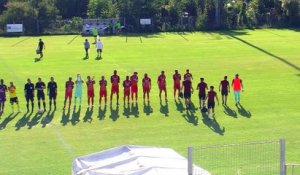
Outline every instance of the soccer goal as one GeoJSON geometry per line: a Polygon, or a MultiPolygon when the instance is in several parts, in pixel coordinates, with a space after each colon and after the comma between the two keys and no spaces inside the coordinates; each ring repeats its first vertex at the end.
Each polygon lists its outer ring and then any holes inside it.
{"type": "Polygon", "coordinates": [[[255,142],[238,144],[220,145],[197,147],[188,147],[188,168],[189,166],[188,175],[201,175],[201,172],[197,172],[197,170],[193,169],[193,165],[197,165],[207,170],[214,175],[286,175],[285,156],[285,140],[281,140],[277,141],[271,141],[255,142]]]}

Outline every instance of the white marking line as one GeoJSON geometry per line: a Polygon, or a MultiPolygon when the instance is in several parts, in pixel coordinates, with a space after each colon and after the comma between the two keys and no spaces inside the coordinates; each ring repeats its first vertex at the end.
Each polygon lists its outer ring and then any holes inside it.
{"type": "Polygon", "coordinates": [[[49,125],[52,130],[56,135],[58,139],[65,149],[69,154],[72,158],[75,157],[76,154],[75,153],[74,149],[68,144],[67,143],[64,139],[60,132],[56,129],[55,125],[53,125],[50,123],[49,125]]]}

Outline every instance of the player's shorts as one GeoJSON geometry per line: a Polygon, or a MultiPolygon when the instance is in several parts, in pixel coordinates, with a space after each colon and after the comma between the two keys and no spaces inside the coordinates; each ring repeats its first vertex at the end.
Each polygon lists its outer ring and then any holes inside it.
{"type": "Polygon", "coordinates": [[[184,98],[187,99],[191,98],[191,92],[184,92],[184,98]]]}
{"type": "Polygon", "coordinates": [[[210,109],[215,107],[215,102],[212,102],[208,101],[207,105],[208,109],[210,109]]]}
{"type": "Polygon", "coordinates": [[[174,83],[173,88],[174,86],[174,90],[180,90],[180,83],[174,83]]]}
{"type": "Polygon", "coordinates": [[[102,49],[97,49],[97,52],[102,52],[102,49]]]}
{"type": "Polygon", "coordinates": [[[27,95],[25,96],[27,103],[29,100],[33,102],[34,100],[34,96],[32,95],[27,95]]]}
{"type": "Polygon", "coordinates": [[[143,92],[145,93],[149,93],[150,91],[150,87],[143,87],[143,92]]]}
{"type": "Polygon", "coordinates": [[[70,100],[72,97],[72,91],[66,91],[65,94],[65,99],[69,98],[70,100]]]}
{"type": "Polygon", "coordinates": [[[16,103],[18,103],[18,98],[16,97],[12,97],[14,98],[10,98],[10,102],[11,104],[16,103]]]}
{"type": "Polygon", "coordinates": [[[56,98],[57,94],[55,93],[49,93],[49,100],[53,100],[51,99],[56,100],[56,98]]]}
{"type": "Polygon", "coordinates": [[[131,93],[137,93],[138,91],[138,86],[136,85],[132,85],[131,88],[131,93]]]}
{"type": "Polygon", "coordinates": [[[5,102],[6,100],[6,96],[4,95],[0,95],[0,102],[5,102]]]}
{"type": "Polygon", "coordinates": [[[166,91],[166,85],[162,84],[164,85],[159,85],[159,90],[162,91],[162,90],[166,91]]]}
{"type": "Polygon", "coordinates": [[[88,90],[87,95],[89,98],[93,98],[94,96],[94,91],[89,91],[88,90]]]}
{"type": "Polygon", "coordinates": [[[228,96],[228,90],[222,90],[221,93],[222,96],[228,96]]]}
{"type": "Polygon", "coordinates": [[[124,88],[124,96],[129,96],[130,94],[130,88],[124,88]]]}
{"type": "Polygon", "coordinates": [[[111,89],[111,94],[117,93],[118,95],[119,91],[119,86],[112,86],[111,89]]]}
{"type": "Polygon", "coordinates": [[[199,99],[201,100],[205,100],[206,96],[206,94],[199,93],[199,99]]]}
{"type": "Polygon", "coordinates": [[[43,93],[38,93],[37,95],[37,99],[40,100],[45,100],[45,94],[43,93]]]}
{"type": "Polygon", "coordinates": [[[100,97],[106,97],[107,95],[107,91],[105,90],[100,90],[100,97]]]}

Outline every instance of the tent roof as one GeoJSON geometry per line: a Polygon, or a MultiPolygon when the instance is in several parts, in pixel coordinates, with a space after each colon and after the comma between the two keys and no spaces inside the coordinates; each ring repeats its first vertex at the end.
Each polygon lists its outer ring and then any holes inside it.
{"type": "MultiPolygon", "coordinates": [[[[126,146],[122,146],[113,148],[107,150],[92,154],[76,158],[73,162],[73,175],[166,175],[170,174],[175,175],[187,175],[187,160],[172,149],[166,148],[143,146],[124,145],[126,146]]],[[[194,165],[194,169],[197,169],[197,172],[204,172],[200,175],[209,175],[211,174],[199,167],[195,166],[194,165]]]]}

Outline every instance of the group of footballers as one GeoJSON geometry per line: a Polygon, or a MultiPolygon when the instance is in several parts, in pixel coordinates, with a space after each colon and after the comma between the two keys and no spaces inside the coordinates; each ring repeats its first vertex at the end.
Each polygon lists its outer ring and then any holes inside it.
{"type": "MultiPolygon", "coordinates": [[[[31,111],[34,111],[34,91],[36,90],[39,111],[45,112],[46,108],[45,95],[44,90],[46,89],[49,100],[49,109],[51,110],[53,104],[56,110],[57,84],[52,76],[47,85],[43,82],[41,78],[38,78],[38,82],[34,85],[28,78],[24,88],[27,112],[29,112],[29,103],[31,103],[31,111]],[[43,105],[43,110],[41,108],[41,100],[43,105]]],[[[68,109],[70,109],[73,93],[73,89],[75,89],[75,98],[74,103],[75,107],[78,99],[81,107],[83,84],[86,83],[87,89],[87,99],[89,107],[93,107],[95,94],[94,89],[95,82],[94,77],[88,76],[86,81],[84,82],[80,74],[78,74],[75,83],[70,76],[65,85],[65,97],[63,110],[65,109],[68,101],[68,109]]],[[[176,69],[173,78],[173,82],[174,98],[184,98],[185,100],[186,109],[189,110],[191,103],[191,96],[194,90],[192,84],[193,77],[187,68],[182,81],[181,76],[176,69]]],[[[196,87],[199,92],[199,103],[200,109],[204,109],[208,109],[208,115],[214,114],[215,99],[219,105],[219,102],[217,94],[214,90],[214,86],[212,86],[208,89],[207,83],[205,83],[204,78],[200,78],[200,81],[196,87]],[[206,101],[207,103],[207,108],[206,107],[206,101]]],[[[134,72],[131,76],[126,76],[126,77],[122,84],[124,92],[123,101],[125,106],[126,101],[129,105],[130,100],[137,102],[138,96],[138,73],[134,72]]],[[[4,104],[6,100],[6,92],[9,92],[11,107],[14,112],[14,102],[17,106],[19,112],[20,110],[18,100],[16,93],[16,87],[11,81],[9,88],[5,85],[2,78],[0,81],[0,113],[3,113],[4,109],[4,104]]],[[[119,106],[119,91],[120,77],[115,70],[110,78],[111,85],[110,102],[110,106],[112,103],[114,94],[116,94],[116,101],[119,106]]],[[[240,92],[243,88],[242,80],[240,79],[238,74],[236,74],[232,82],[232,87],[234,91],[235,103],[238,106],[240,98],[240,92]]],[[[222,104],[227,106],[227,97],[230,90],[230,85],[226,75],[219,85],[219,90],[222,96],[222,104]]],[[[163,70],[157,78],[157,82],[159,90],[159,97],[161,101],[163,92],[165,96],[165,101],[167,101],[167,93],[165,72],[163,70]]],[[[149,102],[150,98],[149,94],[152,87],[151,84],[151,78],[145,73],[142,80],[143,96],[143,101],[147,100],[149,102]]],[[[103,75],[99,81],[100,88],[99,93],[99,107],[102,103],[103,98],[106,106],[107,102],[107,81],[103,75]]],[[[206,112],[206,110],[201,110],[202,112],[206,112]]]]}

